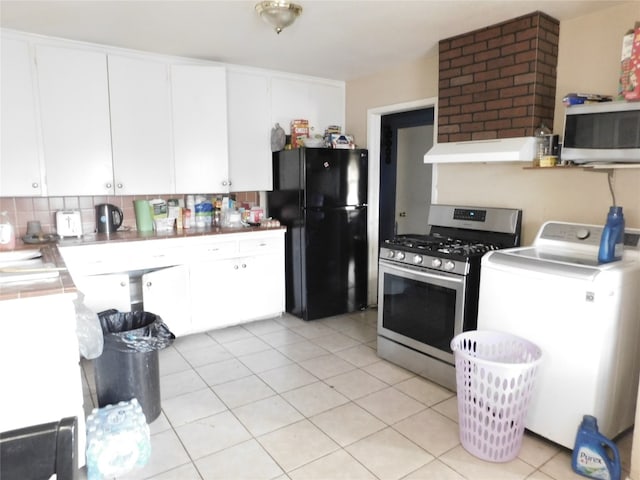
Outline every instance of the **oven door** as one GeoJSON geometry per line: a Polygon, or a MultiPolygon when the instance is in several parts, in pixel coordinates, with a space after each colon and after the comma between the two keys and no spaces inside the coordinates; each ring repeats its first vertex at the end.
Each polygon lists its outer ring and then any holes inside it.
{"type": "Polygon", "coordinates": [[[396,264],[380,259],[379,269],[378,334],[391,340],[423,353],[453,364],[454,361],[450,343],[454,336],[462,332],[465,288],[465,277],[459,275],[396,264]]]}

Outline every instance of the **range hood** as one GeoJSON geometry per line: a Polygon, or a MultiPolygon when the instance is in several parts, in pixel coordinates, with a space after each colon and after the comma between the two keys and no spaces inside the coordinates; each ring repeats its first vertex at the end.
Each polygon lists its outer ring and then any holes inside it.
{"type": "Polygon", "coordinates": [[[439,143],[433,146],[424,156],[424,163],[466,163],[489,162],[530,162],[534,160],[536,149],[536,137],[516,137],[510,138],[458,142],[439,143]]]}

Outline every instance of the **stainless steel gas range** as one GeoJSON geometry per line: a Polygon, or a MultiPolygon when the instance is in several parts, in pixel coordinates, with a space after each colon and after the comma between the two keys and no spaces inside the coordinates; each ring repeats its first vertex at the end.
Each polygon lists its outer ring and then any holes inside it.
{"type": "Polygon", "coordinates": [[[449,345],[454,336],[463,331],[476,329],[481,256],[488,251],[519,246],[522,212],[516,209],[472,207],[445,205],[431,205],[428,219],[429,229],[428,235],[400,235],[384,242],[380,249],[379,264],[378,332],[377,347],[379,356],[440,384],[452,390],[456,390],[454,358],[449,345]]]}

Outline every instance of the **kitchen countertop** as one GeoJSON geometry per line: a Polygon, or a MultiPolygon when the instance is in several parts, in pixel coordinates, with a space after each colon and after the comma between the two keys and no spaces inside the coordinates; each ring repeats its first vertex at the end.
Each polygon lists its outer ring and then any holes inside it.
{"type": "MultiPolygon", "coordinates": [[[[255,226],[228,228],[215,227],[211,228],[194,228],[161,232],[139,232],[135,230],[114,232],[110,234],[96,233],[85,234],[80,238],[64,238],[55,243],[50,243],[42,245],[26,244],[19,246],[16,250],[37,248],[41,250],[44,262],[53,264],[58,268],[66,268],[65,262],[59,252],[58,246],[65,247],[97,244],[179,238],[184,238],[241,233],[255,232],[286,229],[283,227],[274,227],[270,228],[255,226]]],[[[0,285],[0,301],[67,293],[75,293],[77,290],[68,271],[64,270],[60,272],[58,277],[36,281],[9,283],[0,285]]]]}
{"type": "MultiPolygon", "coordinates": [[[[35,281],[8,283],[0,285],[0,300],[22,299],[26,298],[67,293],[75,293],[77,290],[68,271],[64,270],[59,272],[57,277],[35,281]]],[[[30,245],[26,245],[16,248],[16,250],[39,248],[42,254],[43,261],[48,264],[52,264],[58,268],[66,268],[65,264],[57,248],[57,245],[52,243],[39,246],[30,245]]]]}
{"type": "Polygon", "coordinates": [[[257,226],[249,226],[245,227],[229,228],[224,227],[192,228],[162,232],[140,232],[136,230],[120,230],[114,233],[109,234],[101,233],[91,233],[85,234],[80,238],[66,238],[58,241],[58,245],[63,247],[118,242],[125,242],[151,240],[197,237],[235,233],[242,233],[266,231],[282,229],[286,227],[273,227],[269,228],[257,226]]]}

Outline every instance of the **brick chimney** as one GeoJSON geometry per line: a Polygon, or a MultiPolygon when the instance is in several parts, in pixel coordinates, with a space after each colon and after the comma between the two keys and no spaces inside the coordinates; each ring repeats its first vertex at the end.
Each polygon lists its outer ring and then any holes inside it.
{"type": "Polygon", "coordinates": [[[533,136],[535,130],[543,121],[547,127],[553,126],[556,86],[556,72],[558,49],[559,21],[541,12],[536,12],[504,22],[439,42],[439,84],[438,143],[529,136],[533,136]]]}

